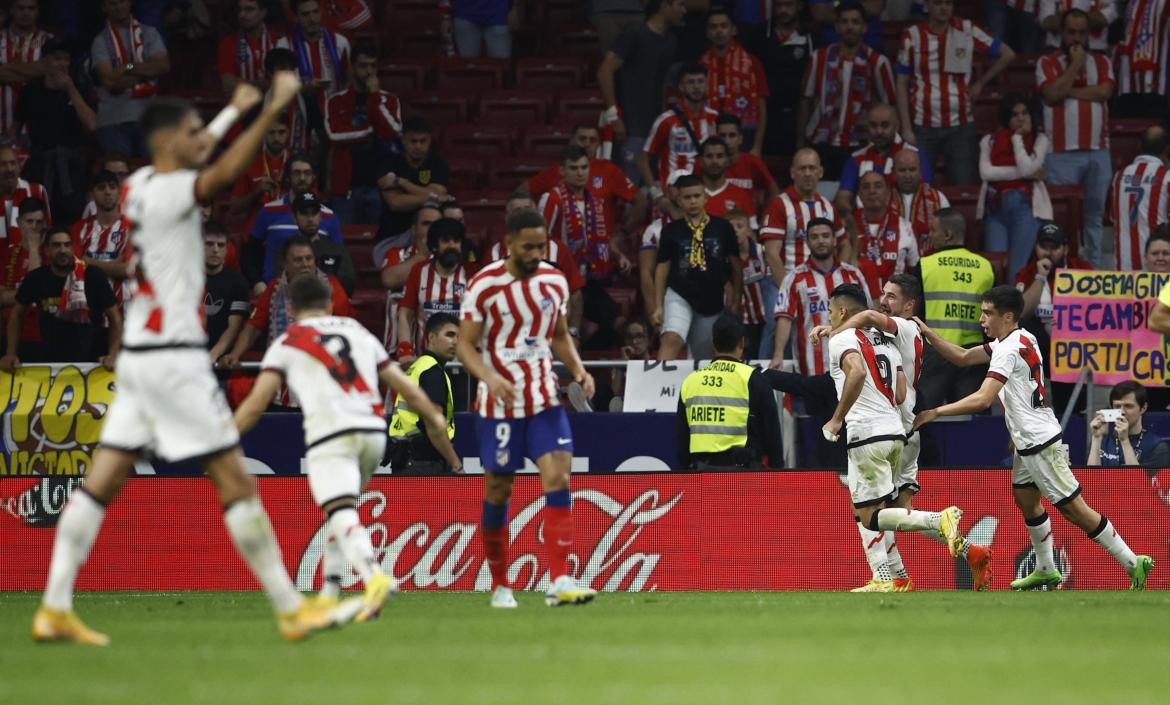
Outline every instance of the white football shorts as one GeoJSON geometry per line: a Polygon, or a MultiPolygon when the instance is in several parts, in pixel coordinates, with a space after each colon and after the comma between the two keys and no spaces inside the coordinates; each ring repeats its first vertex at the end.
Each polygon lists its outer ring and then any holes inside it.
{"type": "Polygon", "coordinates": [[[848,449],[848,466],[847,479],[853,505],[859,507],[877,505],[893,497],[895,493],[894,470],[898,465],[904,442],[900,440],[881,440],[848,449]]]}
{"type": "Polygon", "coordinates": [[[1013,487],[1035,486],[1049,502],[1056,506],[1066,503],[1080,494],[1081,486],[1071,470],[1060,443],[1056,442],[1034,454],[1025,455],[1013,454],[1013,487]]]}
{"type": "Polygon", "coordinates": [[[917,479],[919,457],[921,445],[921,434],[916,432],[908,437],[907,441],[902,449],[893,479],[893,483],[897,492],[908,491],[916,494],[920,489],[917,479]]]}
{"type": "Polygon", "coordinates": [[[387,434],[383,431],[356,431],[328,439],[312,446],[306,452],[306,463],[311,493],[318,506],[323,506],[334,500],[345,497],[359,498],[362,490],[370,477],[380,466],[387,441],[387,434]]]}
{"type": "Polygon", "coordinates": [[[232,414],[212,369],[205,349],[174,349],[148,351],[122,351],[117,360],[115,372],[116,394],[105,415],[99,441],[99,445],[130,452],[149,450],[164,460],[173,462],[210,456],[237,446],[239,438],[232,414]]]}

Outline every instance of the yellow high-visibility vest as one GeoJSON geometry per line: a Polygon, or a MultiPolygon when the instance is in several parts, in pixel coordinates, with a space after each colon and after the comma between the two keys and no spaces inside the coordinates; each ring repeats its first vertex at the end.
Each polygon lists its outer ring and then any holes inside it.
{"type": "Polygon", "coordinates": [[[961,346],[968,346],[983,342],[984,336],[980,323],[982,295],[994,286],[994,272],[991,264],[986,258],[963,247],[938,251],[921,258],[921,268],[925,301],[925,317],[927,325],[945,340],[961,346]]]}
{"type": "MultiPolygon", "coordinates": [[[[394,412],[389,427],[389,434],[391,438],[402,439],[415,437],[424,433],[418,427],[420,417],[416,411],[411,408],[404,398],[400,395],[396,403],[394,412]]],[[[434,367],[439,366],[439,362],[433,355],[425,354],[415,360],[406,371],[406,377],[417,385],[423,373],[434,367]]],[[[450,378],[443,369],[443,375],[447,389],[447,398],[445,412],[448,439],[452,439],[455,435],[454,416],[454,405],[450,378]]]]}
{"type": "Polygon", "coordinates": [[[755,368],[737,361],[720,359],[690,374],[682,385],[680,398],[684,407],[690,434],[689,446],[691,453],[715,453],[747,446],[749,407],[749,380],[755,368]]]}

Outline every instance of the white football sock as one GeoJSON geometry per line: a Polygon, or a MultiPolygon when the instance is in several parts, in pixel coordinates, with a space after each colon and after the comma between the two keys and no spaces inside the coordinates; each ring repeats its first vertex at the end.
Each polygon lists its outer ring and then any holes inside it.
{"type": "Polygon", "coordinates": [[[888,558],[882,532],[873,531],[858,522],[857,525],[861,538],[867,561],[871,569],[874,580],[885,581],[893,579],[887,564],[888,558]]]}
{"type": "Polygon", "coordinates": [[[364,581],[366,581],[381,570],[374,557],[374,551],[367,532],[361,522],[357,510],[351,507],[337,510],[331,514],[328,521],[332,535],[337,541],[345,557],[364,581]]]}
{"type": "Polygon", "coordinates": [[[331,534],[327,539],[324,551],[322,567],[323,577],[322,586],[319,594],[324,597],[339,597],[341,589],[341,582],[343,573],[346,569],[345,557],[337,540],[331,534]]]}
{"type": "Polygon", "coordinates": [[[894,509],[882,509],[877,511],[877,524],[880,530],[906,531],[921,531],[939,528],[940,513],[908,509],[898,508],[894,509]]]}
{"type": "Polygon", "coordinates": [[[297,610],[304,598],[295,588],[286,570],[267,514],[258,497],[250,497],[232,503],[224,512],[224,522],[238,551],[245,560],[269,597],[278,613],[286,613],[297,610]]]}
{"type": "Polygon", "coordinates": [[[1090,534],[1090,538],[1100,545],[1114,557],[1125,569],[1128,573],[1132,573],[1137,564],[1137,557],[1120,536],[1111,522],[1103,516],[1101,524],[1094,534],[1090,534]]]}
{"type": "Polygon", "coordinates": [[[1053,553],[1053,544],[1050,518],[1046,512],[1038,518],[1026,520],[1026,526],[1036,557],[1036,571],[1040,572],[1051,573],[1056,571],[1053,553]]]}
{"type": "Polygon", "coordinates": [[[105,508],[85,491],[79,490],[73,492],[58,521],[47,585],[43,598],[43,604],[52,609],[65,611],[72,610],[73,589],[78,571],[87,559],[103,521],[105,508]]]}
{"type": "Polygon", "coordinates": [[[887,563],[894,578],[898,578],[905,579],[909,577],[901,557],[900,552],[896,543],[896,536],[894,532],[886,531],[884,535],[885,548],[888,556],[887,563]]]}

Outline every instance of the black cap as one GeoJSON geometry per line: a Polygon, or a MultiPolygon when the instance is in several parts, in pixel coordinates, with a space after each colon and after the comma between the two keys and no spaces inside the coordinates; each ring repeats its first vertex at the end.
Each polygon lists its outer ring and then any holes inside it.
{"type": "Polygon", "coordinates": [[[1064,230],[1058,223],[1052,222],[1047,222],[1040,227],[1037,233],[1036,242],[1049,242],[1058,245],[1063,245],[1067,243],[1067,239],[1064,230]]]}
{"type": "Polygon", "coordinates": [[[318,197],[312,192],[305,192],[295,197],[292,204],[292,209],[294,213],[298,213],[306,211],[320,211],[321,207],[321,203],[318,197]]]}

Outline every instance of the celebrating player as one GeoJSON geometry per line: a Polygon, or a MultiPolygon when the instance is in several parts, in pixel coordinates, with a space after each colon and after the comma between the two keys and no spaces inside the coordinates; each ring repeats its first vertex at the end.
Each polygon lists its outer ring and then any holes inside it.
{"type": "MultiPolygon", "coordinates": [[[[827,439],[835,440],[847,420],[848,484],[859,527],[871,531],[865,550],[875,579],[854,592],[899,592],[891,571],[885,542],[879,534],[883,531],[915,531],[941,534],[952,556],[958,556],[965,541],[959,532],[960,510],[953,506],[939,512],[925,512],[906,507],[882,508],[895,494],[894,471],[900,467],[900,457],[906,436],[898,409],[905,400],[908,386],[899,351],[890,337],[874,328],[843,330],[829,339],[830,374],[835,384],[839,400],[835,414],[822,428],[827,439]]],[[[866,295],[857,285],[847,284],[833,289],[829,305],[830,319],[835,329],[841,329],[845,321],[866,311],[866,295]]]]}
{"type": "Polygon", "coordinates": [[[86,483],[74,492],[58,523],[46,593],[33,621],[33,638],[106,645],[109,637],[86,627],[72,610],[72,593],[77,573],[89,555],[106,511],[144,450],[149,448],[165,460],[198,459],[219,492],[228,533],[273,603],[282,637],[293,641],[342,621],[350,604],[328,609],[304,600],[288,576],[267,515],[244,468],[236,427],[207,359],[206,333],[202,322],[204,282],[200,201],[208,200],[233,183],[255,156],[266,132],[298,92],[301,84],[294,72],[275,75],[270,99],[258,116],[215,163],[203,168],[213,147],[237,119],[261,100],[259,91],[246,83],[237,86],[230,105],[205,128],[193,106],[183,101],[157,98],[145,111],[140,122],[153,162],[135,173],[124,184],[123,214],[133,223],[132,240],[136,253],[130,272],[135,291],[127,307],[122,352],[116,365],[117,395],[108,409],[86,483]]]}
{"type": "MultiPolygon", "coordinates": [[[[916,386],[921,369],[923,339],[917,325],[911,320],[922,295],[921,284],[915,276],[895,273],[884,286],[879,301],[879,310],[866,310],[849,317],[836,330],[829,326],[818,326],[809,334],[813,343],[818,345],[821,339],[852,329],[876,329],[893,337],[892,343],[901,356],[908,381],[905,398],[899,406],[906,435],[906,444],[902,449],[893,480],[895,496],[890,506],[905,509],[913,509],[913,496],[920,491],[917,476],[921,437],[912,430],[916,397],[916,386]]],[[[898,591],[909,591],[914,589],[897,547],[894,532],[875,532],[859,522],[858,527],[869,560],[871,548],[880,537],[884,541],[889,567],[898,591]]],[[[973,574],[975,590],[985,589],[991,581],[991,549],[973,544],[964,538],[959,552],[966,560],[973,574]]],[[[947,540],[938,531],[927,531],[923,534],[945,544],[947,540]]],[[[874,581],[878,578],[875,570],[874,581]]]]}
{"type": "Polygon", "coordinates": [[[545,499],[543,535],[549,564],[549,584],[545,602],[550,606],[587,603],[595,597],[597,591],[577,584],[566,570],[572,539],[571,496],[569,478],[573,446],[567,416],[558,400],[557,379],[552,366],[552,353],[564,363],[588,399],[594,395],[594,381],[580,361],[567,326],[568,285],[562,272],[544,261],[548,237],[544,220],[535,210],[521,209],[507,217],[508,258],[485,266],[471,281],[462,302],[462,318],[457,347],[458,359],[480,382],[476,402],[480,412],[480,452],[485,478],[482,526],[484,549],[493,580],[492,607],[515,608],[516,602],[506,579],[508,530],[506,526],[514,472],[522,466],[526,456],[539,468],[545,499]]]}
{"type": "Polygon", "coordinates": [[[1024,517],[1037,560],[1033,573],[1010,584],[1014,590],[1053,588],[1061,584],[1062,576],[1055,567],[1050,519],[1041,502],[1042,495],[1070,521],[1111,554],[1131,576],[1131,590],[1143,590],[1155,562],[1148,556],[1134,554],[1107,518],[1094,511],[1081,496],[1082,488],[1073,474],[1061,446],[1062,430],[1046,398],[1041,354],[1035,336],[1018,326],[1024,304],[1022,294],[1012,286],[1000,285],[982,294],[981,325],[992,341],[981,346],[966,349],[946,341],[916,318],[927,340],[953,365],[970,366],[991,363],[981,389],[961,400],[919,413],[914,422],[915,430],[941,416],[972,414],[988,408],[997,394],[1005,409],[1005,420],[1014,447],[1012,496],[1024,517]]]}
{"type": "Polygon", "coordinates": [[[332,288],[317,276],[299,275],[290,284],[290,304],[296,324],[272,342],[263,359],[262,369],[250,393],[235,413],[236,426],[242,434],[253,427],[285,382],[303,408],[307,467],[311,492],[327,518],[330,534],[324,561],[323,604],[335,604],[344,559],[354,566],[365,585],[362,608],[354,619],[360,622],[376,617],[387,599],[398,589],[395,581],[380,570],[368,535],[357,513],[357,501],[365,484],[381,462],[387,440],[385,415],[378,380],[389,386],[424,419],[430,443],[455,467],[459,460],[446,435],[446,422],[441,412],[389,357],[381,343],[353,318],[332,316],[332,288]]]}

